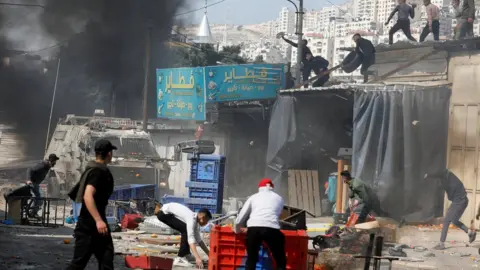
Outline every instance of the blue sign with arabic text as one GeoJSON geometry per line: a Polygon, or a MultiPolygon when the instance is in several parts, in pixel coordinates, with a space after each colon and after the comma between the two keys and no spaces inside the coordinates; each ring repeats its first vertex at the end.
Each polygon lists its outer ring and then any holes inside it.
{"type": "Polygon", "coordinates": [[[172,69],[156,69],[157,81],[157,117],[161,118],[202,121],[206,120],[205,107],[205,91],[204,68],[176,68],[172,69]]]}
{"type": "Polygon", "coordinates": [[[276,98],[277,91],[285,87],[285,65],[281,64],[248,64],[246,65],[219,66],[205,67],[205,75],[207,102],[223,102],[249,100],[253,100],[272,99],[276,98]]]}

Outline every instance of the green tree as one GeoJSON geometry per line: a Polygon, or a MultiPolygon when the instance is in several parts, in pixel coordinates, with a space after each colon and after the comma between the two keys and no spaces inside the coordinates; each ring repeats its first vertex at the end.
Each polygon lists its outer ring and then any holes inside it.
{"type": "Polygon", "coordinates": [[[177,61],[174,62],[175,67],[190,67],[213,66],[218,65],[218,63],[229,64],[243,64],[247,63],[247,60],[241,56],[241,46],[237,45],[223,47],[221,51],[217,51],[211,44],[199,45],[197,44],[190,47],[191,48],[179,47],[175,48],[176,53],[177,61]]]}

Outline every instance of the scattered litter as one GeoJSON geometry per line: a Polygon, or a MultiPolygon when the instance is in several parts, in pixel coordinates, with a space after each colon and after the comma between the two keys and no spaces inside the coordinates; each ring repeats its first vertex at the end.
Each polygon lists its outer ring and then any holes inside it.
{"type": "Polygon", "coordinates": [[[158,238],[158,235],[157,234],[153,234],[152,233],[151,238],[158,238]]]}
{"type": "Polygon", "coordinates": [[[462,257],[468,257],[472,255],[469,253],[459,253],[459,256],[462,257]]]}
{"type": "Polygon", "coordinates": [[[404,248],[408,249],[411,249],[412,247],[408,245],[404,244],[396,244],[393,248],[393,249],[397,250],[406,249],[404,248]]]}
{"type": "Polygon", "coordinates": [[[407,254],[401,249],[389,248],[388,251],[389,255],[397,257],[407,257],[407,254]]]}
{"type": "Polygon", "coordinates": [[[423,254],[423,257],[427,258],[434,257],[435,257],[435,254],[431,252],[427,252],[423,254]]]}
{"type": "Polygon", "coordinates": [[[402,258],[399,258],[400,261],[416,262],[424,262],[424,260],[419,258],[409,257],[408,258],[406,257],[402,258]]]}
{"type": "Polygon", "coordinates": [[[414,251],[419,252],[423,252],[427,250],[427,248],[420,246],[416,246],[415,248],[414,246],[414,251]]]}
{"type": "Polygon", "coordinates": [[[70,239],[64,239],[63,242],[65,244],[70,244],[70,239]]]}
{"type": "Polygon", "coordinates": [[[417,120],[415,120],[411,123],[414,125],[418,124],[420,122],[417,120]]]}

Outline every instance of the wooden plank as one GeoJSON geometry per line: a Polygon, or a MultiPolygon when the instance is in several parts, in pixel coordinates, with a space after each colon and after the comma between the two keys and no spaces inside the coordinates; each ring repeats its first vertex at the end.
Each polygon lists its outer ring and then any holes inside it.
{"type": "Polygon", "coordinates": [[[312,174],[313,187],[315,211],[314,209],[314,215],[318,217],[321,216],[322,213],[320,196],[321,192],[320,189],[320,185],[318,175],[318,171],[313,171],[312,174]]]}
{"type": "Polygon", "coordinates": [[[302,201],[303,205],[302,209],[310,211],[311,210],[308,210],[309,205],[308,202],[308,190],[307,181],[308,181],[306,173],[308,171],[302,170],[300,172],[301,178],[301,182],[300,180],[301,186],[301,190],[303,195],[302,197],[302,201]]]}
{"type": "Polygon", "coordinates": [[[288,204],[293,207],[298,207],[298,199],[296,193],[295,175],[295,171],[293,170],[288,170],[288,192],[289,196],[288,200],[288,204]]]}
{"type": "Polygon", "coordinates": [[[337,163],[337,171],[338,173],[337,178],[336,205],[336,213],[342,213],[342,207],[343,189],[341,175],[341,173],[343,169],[343,160],[338,160],[337,163]]]}
{"type": "Polygon", "coordinates": [[[301,186],[302,188],[301,181],[301,174],[300,170],[295,170],[295,184],[296,182],[295,189],[295,193],[296,191],[298,201],[297,202],[297,208],[302,209],[303,209],[302,191],[301,186]]]}
{"type": "Polygon", "coordinates": [[[313,213],[314,211],[314,201],[313,186],[311,173],[313,172],[311,170],[307,170],[306,173],[306,179],[307,179],[306,183],[304,183],[307,187],[307,194],[304,194],[307,196],[308,202],[308,208],[306,209],[304,209],[313,213]]]}

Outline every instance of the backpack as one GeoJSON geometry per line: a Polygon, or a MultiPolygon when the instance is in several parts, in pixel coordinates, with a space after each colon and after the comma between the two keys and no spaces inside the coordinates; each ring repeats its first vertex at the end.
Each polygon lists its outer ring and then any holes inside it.
{"type": "Polygon", "coordinates": [[[83,198],[83,194],[85,190],[86,184],[85,186],[86,179],[88,175],[94,168],[90,168],[88,169],[82,173],[80,180],[70,191],[68,194],[69,198],[73,201],[77,203],[82,203],[83,198]]]}

